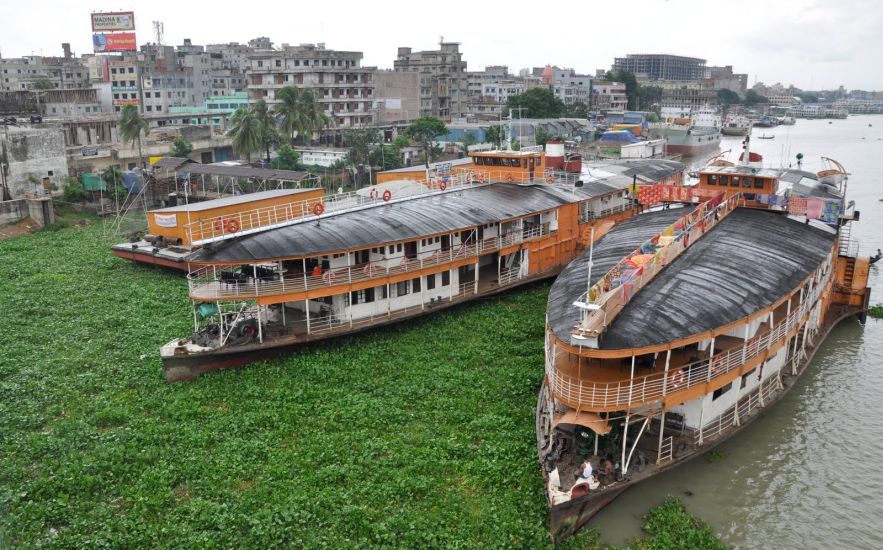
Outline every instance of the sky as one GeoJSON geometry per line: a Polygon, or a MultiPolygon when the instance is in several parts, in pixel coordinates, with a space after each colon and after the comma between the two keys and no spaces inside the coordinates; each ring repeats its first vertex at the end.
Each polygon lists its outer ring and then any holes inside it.
{"type": "Polygon", "coordinates": [[[615,57],[631,53],[665,53],[705,58],[709,65],[733,65],[734,71],[749,74],[749,86],[755,82],[791,84],[804,89],[831,89],[841,85],[849,89],[883,90],[883,1],[877,0],[650,0],[559,2],[551,4],[536,1],[476,2],[363,1],[353,0],[274,2],[196,2],[160,0],[104,3],[99,0],[42,0],[38,2],[4,2],[0,9],[0,54],[6,58],[32,54],[61,55],[61,42],[70,42],[76,54],[91,52],[90,12],[134,10],[138,43],[154,42],[152,21],[163,21],[166,44],[177,45],[189,37],[196,44],[243,42],[258,36],[269,36],[275,45],[325,42],[327,49],[364,51],[363,65],[391,68],[399,45],[419,50],[437,49],[438,40],[460,43],[469,70],[481,70],[487,65],[508,65],[511,71],[550,64],[592,74],[598,69],[609,69],[615,57]]]}

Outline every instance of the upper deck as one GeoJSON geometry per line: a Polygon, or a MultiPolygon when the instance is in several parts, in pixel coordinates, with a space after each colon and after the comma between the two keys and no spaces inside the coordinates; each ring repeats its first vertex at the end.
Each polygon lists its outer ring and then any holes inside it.
{"type": "MultiPolygon", "coordinates": [[[[830,251],[836,236],[833,230],[819,222],[806,223],[776,212],[738,208],[675,259],[627,303],[606,330],[599,346],[601,350],[627,350],[652,346],[663,346],[672,341],[698,335],[739,320],[775,303],[815,270],[830,251]]],[[[587,250],[563,271],[551,289],[548,310],[550,327],[557,339],[570,344],[572,330],[580,321],[580,311],[573,304],[586,289],[587,250]]],[[[605,275],[605,268],[619,260],[613,257],[636,247],[678,216],[677,209],[670,212],[639,216],[616,227],[594,246],[593,284],[605,275]]]]}

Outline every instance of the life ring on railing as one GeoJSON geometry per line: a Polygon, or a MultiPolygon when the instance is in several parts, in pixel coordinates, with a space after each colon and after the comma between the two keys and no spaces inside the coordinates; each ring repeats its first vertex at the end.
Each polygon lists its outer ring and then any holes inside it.
{"type": "Polygon", "coordinates": [[[467,184],[471,184],[473,181],[473,173],[470,171],[466,173],[466,182],[467,184]]]}
{"type": "Polygon", "coordinates": [[[475,176],[475,180],[480,184],[484,183],[485,179],[482,173],[481,172],[477,172],[475,176]]]}
{"type": "Polygon", "coordinates": [[[509,174],[507,174],[506,179],[505,177],[507,183],[512,183],[514,179],[511,173],[509,174]]]}
{"type": "Polygon", "coordinates": [[[234,233],[240,230],[240,224],[238,220],[234,219],[229,219],[225,224],[225,230],[229,233],[234,233]]]}
{"type": "Polygon", "coordinates": [[[439,185],[439,189],[442,191],[443,191],[447,188],[447,184],[445,180],[444,179],[440,181],[439,185]]]}
{"type": "Polygon", "coordinates": [[[334,283],[336,279],[336,277],[333,271],[329,270],[330,271],[326,271],[322,276],[322,279],[324,283],[330,285],[334,283]]]}
{"type": "Polygon", "coordinates": [[[377,267],[374,265],[369,263],[364,266],[363,270],[363,274],[367,277],[373,277],[377,270],[377,267]]]}
{"type": "Polygon", "coordinates": [[[409,265],[409,261],[407,257],[403,257],[402,260],[399,265],[403,270],[407,270],[409,265]]]}
{"type": "Polygon", "coordinates": [[[554,183],[555,179],[551,174],[545,177],[545,181],[550,184],[554,183]]]}
{"type": "Polygon", "coordinates": [[[319,216],[323,214],[325,210],[324,204],[322,202],[318,202],[314,204],[313,209],[312,208],[313,212],[316,216],[319,216]]]}
{"type": "Polygon", "coordinates": [[[377,187],[372,187],[370,191],[369,196],[372,200],[376,200],[378,196],[378,192],[376,188],[377,187]]]}
{"type": "Polygon", "coordinates": [[[214,220],[213,227],[216,233],[217,232],[222,232],[224,228],[224,223],[223,218],[218,218],[214,220]]]}
{"type": "Polygon", "coordinates": [[[385,202],[389,202],[391,199],[392,195],[391,191],[387,189],[383,193],[382,197],[385,202]]]}

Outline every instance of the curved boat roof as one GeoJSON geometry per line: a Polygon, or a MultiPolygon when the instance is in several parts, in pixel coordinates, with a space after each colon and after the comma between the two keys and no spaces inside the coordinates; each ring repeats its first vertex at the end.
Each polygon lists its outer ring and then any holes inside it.
{"type": "Polygon", "coordinates": [[[360,249],[450,232],[525,216],[624,190],[636,179],[640,182],[660,180],[683,169],[683,164],[673,161],[651,159],[604,164],[603,173],[594,175],[579,187],[543,184],[525,185],[499,183],[433,194],[349,212],[329,215],[316,222],[299,223],[213,244],[196,252],[190,260],[195,263],[245,263],[322,255],[338,251],[360,249]]]}
{"type": "MultiPolygon", "coordinates": [[[[775,303],[814,271],[830,251],[835,235],[832,229],[818,222],[807,223],[776,212],[738,208],[688,249],[637,294],[608,327],[601,341],[601,349],[627,349],[661,344],[707,331],[741,319],[775,303]]],[[[571,305],[585,289],[585,269],[580,278],[577,273],[564,280],[564,272],[553,287],[549,302],[549,320],[557,338],[569,342],[571,329],[579,320],[578,310],[571,305]]],[[[632,236],[647,238],[656,233],[631,228],[632,236]]],[[[585,264],[584,254],[567,268],[566,272],[579,263],[585,264]]],[[[639,245],[642,239],[636,238],[632,245],[620,258],[639,245]]],[[[656,225],[659,220],[651,218],[645,224],[656,225]]],[[[598,279],[607,271],[599,266],[598,279]]]]}

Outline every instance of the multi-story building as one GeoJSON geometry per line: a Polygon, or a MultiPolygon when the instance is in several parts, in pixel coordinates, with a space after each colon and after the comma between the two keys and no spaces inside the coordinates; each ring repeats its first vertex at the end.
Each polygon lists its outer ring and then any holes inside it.
{"type": "Polygon", "coordinates": [[[420,90],[418,73],[406,73],[384,70],[379,70],[374,73],[374,98],[373,107],[375,111],[375,123],[383,124],[408,123],[419,116],[419,96],[420,90]]]}
{"type": "Polygon", "coordinates": [[[626,110],[628,105],[628,98],[626,94],[626,87],[624,83],[613,82],[601,80],[593,80],[592,89],[592,98],[590,106],[594,110],[613,111],[626,110]]]}
{"type": "Polygon", "coordinates": [[[217,54],[222,61],[219,68],[225,68],[236,69],[243,74],[249,69],[249,58],[256,48],[250,45],[233,42],[225,44],[210,44],[205,47],[206,52],[213,54],[217,54]]]}
{"type": "Polygon", "coordinates": [[[656,81],[652,84],[662,89],[661,107],[668,107],[682,108],[688,110],[703,107],[717,103],[717,89],[714,88],[710,79],[701,79],[692,81],[656,81]]]}
{"type": "Polygon", "coordinates": [[[747,90],[748,76],[746,73],[734,73],[731,65],[726,66],[716,66],[708,67],[708,77],[713,81],[712,85],[716,90],[727,89],[736,93],[743,98],[747,90]]]}
{"type": "Polygon", "coordinates": [[[447,121],[466,116],[468,101],[468,82],[466,70],[467,64],[462,58],[462,54],[459,50],[459,43],[441,42],[440,49],[415,52],[409,47],[400,47],[394,65],[394,70],[398,72],[414,72],[420,75],[420,116],[434,116],[447,121]]]}
{"type": "Polygon", "coordinates": [[[693,81],[707,77],[706,59],[664,54],[629,54],[625,57],[616,58],[612,67],[613,71],[623,70],[634,74],[639,81],[693,81]]]}
{"type": "Polygon", "coordinates": [[[322,43],[291,46],[284,44],[280,50],[255,51],[251,58],[247,87],[251,104],[263,98],[271,107],[277,103],[276,93],[285,86],[294,86],[312,90],[320,107],[331,119],[332,126],[337,128],[369,125],[374,122],[374,75],[376,67],[361,67],[362,52],[328,50],[322,43]]]}
{"type": "Polygon", "coordinates": [[[487,66],[484,71],[467,72],[467,116],[483,120],[495,120],[500,117],[502,109],[510,95],[521,93],[525,90],[524,79],[510,74],[507,66],[487,66]]]}
{"type": "Polygon", "coordinates": [[[26,56],[18,58],[0,58],[0,91],[10,91],[38,89],[37,82],[48,83],[48,89],[82,89],[90,87],[89,69],[83,61],[73,57],[69,44],[65,43],[62,47],[64,51],[64,57],[34,56],[26,56]]]}
{"type": "Polygon", "coordinates": [[[142,66],[141,85],[143,93],[143,104],[142,111],[146,113],[169,112],[170,107],[186,107],[201,108],[212,93],[211,54],[205,52],[203,46],[193,45],[190,39],[185,39],[183,44],[176,48],[171,46],[148,44],[141,47],[142,66]]]}
{"type": "Polygon", "coordinates": [[[108,62],[112,99],[113,112],[120,112],[125,105],[135,105],[141,112],[142,108],[141,83],[141,64],[135,55],[126,55],[113,58],[108,62]]]}

